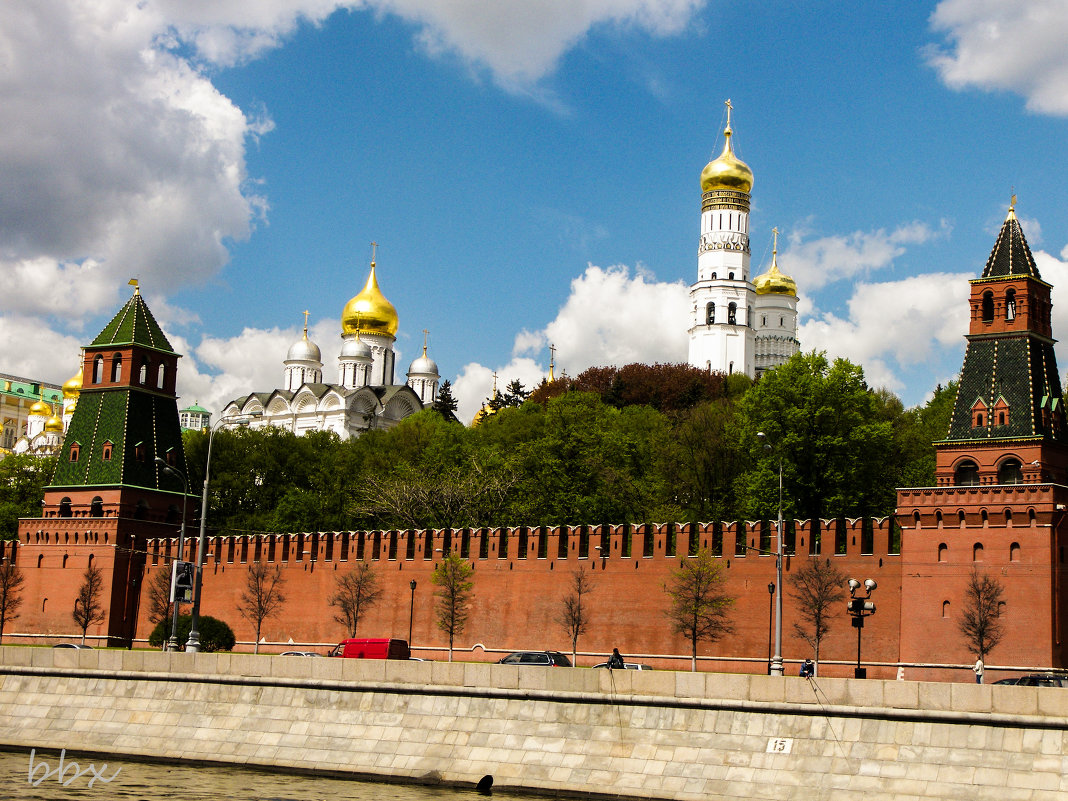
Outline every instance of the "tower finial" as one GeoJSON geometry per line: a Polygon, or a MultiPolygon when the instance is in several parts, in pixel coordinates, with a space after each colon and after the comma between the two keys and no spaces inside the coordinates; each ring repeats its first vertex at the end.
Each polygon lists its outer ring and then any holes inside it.
{"type": "Polygon", "coordinates": [[[1010,200],[1010,205],[1008,213],[1007,219],[1015,219],[1015,211],[1014,211],[1017,200],[1017,196],[1015,193],[1015,189],[1016,188],[1012,187],[1012,192],[1010,200]]]}
{"type": "Polygon", "coordinates": [[[725,105],[727,109],[727,120],[726,131],[729,132],[731,131],[731,114],[733,107],[731,100],[729,98],[725,101],[725,105]]]}
{"type": "Polygon", "coordinates": [[[128,285],[134,286],[134,296],[139,295],[139,282],[137,278],[132,278],[128,281],[128,285]]]}
{"type": "Polygon", "coordinates": [[[551,382],[555,381],[554,372],[554,360],[556,347],[553,343],[549,345],[550,355],[550,367],[549,372],[548,381],[551,382]]]}
{"type": "Polygon", "coordinates": [[[309,311],[305,310],[303,313],[304,317],[304,323],[303,338],[307,341],[308,323],[309,311]]]}
{"type": "Polygon", "coordinates": [[[428,329],[423,328],[422,331],[424,335],[423,351],[423,355],[425,358],[427,351],[428,333],[428,329]]]}
{"type": "Polygon", "coordinates": [[[374,267],[376,263],[376,255],[377,243],[373,241],[371,243],[372,249],[371,266],[374,267]]]}
{"type": "Polygon", "coordinates": [[[493,397],[496,398],[498,394],[497,385],[497,381],[498,375],[495,370],[493,373],[493,397]]]}

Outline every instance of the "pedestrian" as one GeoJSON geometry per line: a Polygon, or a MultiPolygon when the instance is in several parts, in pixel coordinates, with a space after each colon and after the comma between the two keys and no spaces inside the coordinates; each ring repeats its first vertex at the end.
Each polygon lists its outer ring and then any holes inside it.
{"type": "Polygon", "coordinates": [[[806,678],[811,678],[814,674],[814,665],[811,659],[807,659],[802,663],[799,676],[806,678]]]}
{"type": "Polygon", "coordinates": [[[609,657],[607,665],[609,669],[624,669],[625,666],[623,658],[618,649],[619,648],[614,648],[612,653],[609,657]]]}
{"type": "Polygon", "coordinates": [[[977,684],[982,684],[985,668],[983,660],[980,655],[972,669],[975,674],[977,684]]]}

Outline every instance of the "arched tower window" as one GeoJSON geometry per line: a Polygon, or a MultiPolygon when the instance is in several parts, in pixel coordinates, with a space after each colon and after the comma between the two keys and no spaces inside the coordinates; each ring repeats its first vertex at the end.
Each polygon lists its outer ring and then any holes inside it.
{"type": "Polygon", "coordinates": [[[942,618],[949,618],[950,608],[950,603],[948,600],[944,600],[942,604],[942,618]]]}
{"type": "Polygon", "coordinates": [[[120,354],[115,354],[112,356],[111,373],[111,381],[116,383],[120,381],[121,377],[121,367],[122,359],[120,354]]]}
{"type": "Polygon", "coordinates": [[[103,517],[103,505],[101,496],[97,496],[92,499],[90,511],[90,517],[103,517]]]}
{"type": "Polygon", "coordinates": [[[983,293],[981,304],[982,321],[989,323],[993,321],[994,317],[994,311],[993,294],[989,290],[983,293]]]}
{"type": "Polygon", "coordinates": [[[139,383],[143,386],[147,385],[148,373],[149,367],[147,359],[142,358],[138,376],[139,383]]]}
{"type": "Polygon", "coordinates": [[[706,325],[711,325],[715,323],[715,302],[709,302],[706,307],[706,325]]]}
{"type": "Polygon", "coordinates": [[[157,375],[157,382],[156,387],[163,388],[165,384],[166,372],[166,365],[163,361],[159,365],[157,375]]]}
{"type": "Polygon", "coordinates": [[[94,359],[93,363],[92,380],[94,384],[98,384],[102,382],[103,378],[103,364],[104,360],[102,356],[98,354],[94,359]]]}
{"type": "Polygon", "coordinates": [[[1020,545],[1017,541],[1010,544],[1010,551],[1009,558],[1010,562],[1016,562],[1020,560],[1020,545]]]}
{"type": "Polygon", "coordinates": [[[727,325],[736,325],[737,306],[733,301],[728,306],[727,325]]]}
{"type": "Polygon", "coordinates": [[[937,558],[937,562],[945,562],[947,559],[948,550],[948,546],[944,543],[940,543],[938,547],[937,558]]]}
{"type": "Polygon", "coordinates": [[[1006,294],[1006,308],[1005,319],[1008,321],[1014,321],[1016,314],[1016,306],[1015,289],[1009,288],[1006,294]]]}
{"type": "Polygon", "coordinates": [[[973,544],[973,561],[978,562],[983,561],[984,549],[983,544],[978,542],[973,544]]]}
{"type": "Polygon", "coordinates": [[[978,467],[974,461],[970,460],[965,460],[958,464],[955,470],[954,483],[958,486],[970,486],[979,484],[979,472],[978,467]]]}
{"type": "Polygon", "coordinates": [[[71,500],[68,496],[61,499],[59,507],[59,517],[72,517],[72,507],[71,500]]]}
{"type": "Polygon", "coordinates": [[[1023,482],[1021,463],[1018,459],[1010,458],[1004,460],[1000,465],[998,469],[998,484],[1018,484],[1023,482]]]}

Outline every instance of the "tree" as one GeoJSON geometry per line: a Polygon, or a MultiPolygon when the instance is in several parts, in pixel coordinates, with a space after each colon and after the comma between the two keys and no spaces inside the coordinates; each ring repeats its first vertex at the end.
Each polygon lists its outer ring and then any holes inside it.
{"type": "Polygon", "coordinates": [[[148,619],[153,625],[169,621],[171,617],[171,608],[170,595],[171,575],[169,570],[162,568],[155,571],[150,582],[148,592],[148,619]]]}
{"type": "Polygon", "coordinates": [[[513,379],[507,386],[504,394],[501,399],[501,408],[506,407],[518,407],[522,405],[531,393],[525,389],[522,383],[517,379],[513,379]]]}
{"type": "Polygon", "coordinates": [[[362,613],[374,606],[381,598],[383,591],[379,585],[378,577],[372,564],[360,562],[352,571],[335,577],[336,587],[335,593],[329,600],[330,605],[337,608],[338,612],[333,618],[344,626],[350,637],[355,637],[359,620],[362,613]]]}
{"type": "Polygon", "coordinates": [[[708,549],[702,547],[695,557],[684,559],[671,576],[664,588],[671,601],[667,616],[674,631],[690,640],[692,647],[692,670],[696,671],[697,646],[700,641],[714,642],[734,630],[728,618],[728,612],[735,600],[722,590],[726,580],[719,566],[708,549]]]}
{"type": "Polygon", "coordinates": [[[279,612],[286,599],[281,590],[285,582],[280,565],[269,566],[261,561],[250,565],[246,578],[245,589],[241,596],[240,614],[255,626],[255,638],[254,653],[258,653],[258,649],[263,621],[279,612]]]}
{"type": "Polygon", "coordinates": [[[828,559],[814,558],[803,563],[800,569],[789,576],[789,594],[803,622],[794,622],[794,635],[809,644],[814,649],[814,662],[818,673],[820,645],[830,630],[830,623],[838,604],[845,600],[845,583],[847,579],[844,573],[828,559]]]}
{"type": "MultiPolygon", "coordinates": [[[[230,626],[225,622],[210,616],[200,615],[198,623],[200,651],[205,652],[231,651],[237,641],[230,626]]],[[[166,642],[170,634],[170,621],[160,621],[153,630],[149,637],[149,644],[154,647],[160,647],[166,642]]],[[[180,615],[178,619],[177,631],[178,641],[183,644],[187,642],[191,626],[191,615],[180,615]]]]}
{"type": "Polygon", "coordinates": [[[438,589],[434,592],[438,602],[436,611],[438,628],[448,635],[449,647],[449,661],[452,662],[454,639],[456,635],[462,633],[466,625],[469,612],[468,605],[473,587],[471,577],[473,573],[473,566],[455,552],[451,552],[435,567],[431,580],[438,589]]]}
{"type": "Polygon", "coordinates": [[[562,607],[556,621],[564,627],[572,643],[572,663],[577,664],[577,639],[587,630],[589,622],[589,610],[584,602],[583,597],[595,588],[590,575],[583,566],[579,566],[578,570],[573,571],[570,592],[562,599],[562,607]]]}
{"type": "Polygon", "coordinates": [[[985,662],[986,656],[998,645],[1005,632],[999,618],[1000,606],[1003,596],[1003,587],[998,580],[985,573],[980,574],[974,567],[965,590],[964,608],[958,625],[969,652],[985,662]]]}
{"type": "Polygon", "coordinates": [[[6,558],[0,566],[0,642],[2,642],[3,631],[7,622],[18,618],[18,610],[22,603],[21,590],[25,579],[20,569],[13,563],[6,558]]]}
{"type": "Polygon", "coordinates": [[[40,516],[44,487],[50,483],[56,464],[56,457],[39,457],[28,454],[9,454],[0,459],[0,540],[16,539],[19,518],[40,516]]]}
{"type": "Polygon", "coordinates": [[[79,589],[74,604],[72,617],[83,633],[80,641],[84,644],[88,627],[93,624],[102,622],[105,618],[104,612],[100,602],[100,597],[103,591],[103,573],[101,569],[90,563],[83,575],[83,583],[79,589]]]}
{"type": "Polygon", "coordinates": [[[449,422],[459,422],[455,413],[458,406],[458,401],[453,397],[451,382],[445,379],[440,386],[437,397],[431,408],[449,422]]]}

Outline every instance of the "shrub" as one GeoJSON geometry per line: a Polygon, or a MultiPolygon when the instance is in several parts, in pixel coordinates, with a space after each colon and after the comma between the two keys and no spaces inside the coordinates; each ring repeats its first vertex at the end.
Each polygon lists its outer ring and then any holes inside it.
{"type": "MultiPolygon", "coordinates": [[[[210,616],[201,615],[199,619],[199,629],[200,651],[204,652],[231,651],[236,642],[234,633],[228,624],[210,616]]],[[[158,623],[149,637],[149,644],[154,647],[161,647],[164,641],[170,637],[171,619],[158,623]]],[[[184,650],[191,626],[191,615],[179,615],[177,629],[177,636],[180,648],[184,650]]]]}

